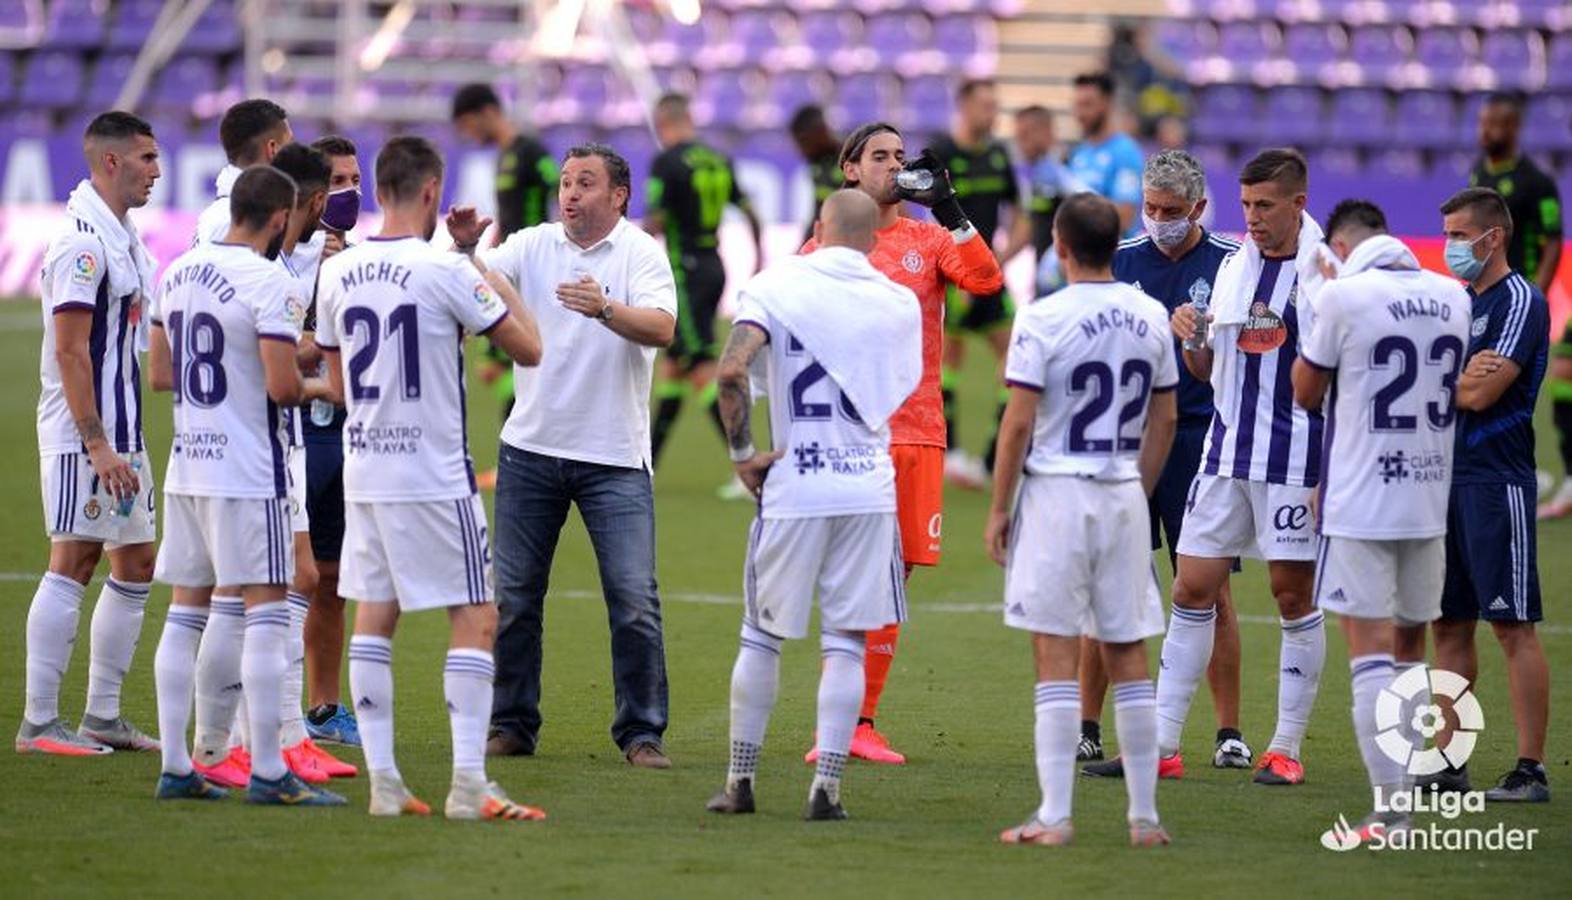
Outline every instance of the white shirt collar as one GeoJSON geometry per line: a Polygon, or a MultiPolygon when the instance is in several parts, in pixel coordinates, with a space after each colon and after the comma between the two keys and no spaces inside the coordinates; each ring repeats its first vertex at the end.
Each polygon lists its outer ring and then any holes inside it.
{"type": "Polygon", "coordinates": [[[589,254],[604,246],[611,246],[616,244],[626,228],[631,227],[626,217],[619,217],[618,221],[604,237],[589,247],[583,247],[576,243],[567,235],[565,225],[558,223],[558,230],[557,235],[559,242],[566,245],[573,250],[581,254],[589,254]]]}

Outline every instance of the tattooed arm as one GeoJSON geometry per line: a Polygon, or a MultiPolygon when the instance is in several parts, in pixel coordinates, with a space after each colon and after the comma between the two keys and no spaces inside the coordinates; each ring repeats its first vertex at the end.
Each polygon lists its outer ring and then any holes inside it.
{"type": "Polygon", "coordinates": [[[756,453],[752,444],[751,417],[752,402],[749,367],[761,348],[768,342],[769,336],[763,329],[749,322],[738,322],[733,328],[718,365],[717,373],[718,405],[730,455],[738,476],[752,494],[759,496],[770,467],[783,453],[779,450],[762,454],[756,453]]]}
{"type": "Polygon", "coordinates": [[[90,347],[92,310],[68,309],[55,312],[55,351],[64,396],[92,466],[105,490],[118,499],[137,495],[138,479],[128,462],[117,454],[108,439],[97,406],[90,347]]]}

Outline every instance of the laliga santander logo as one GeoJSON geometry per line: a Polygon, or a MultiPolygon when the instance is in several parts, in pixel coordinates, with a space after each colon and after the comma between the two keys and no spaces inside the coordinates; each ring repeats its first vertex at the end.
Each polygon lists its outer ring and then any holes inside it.
{"type": "Polygon", "coordinates": [[[1337,821],[1333,824],[1332,828],[1322,834],[1320,839],[1323,846],[1328,849],[1340,852],[1352,850],[1360,845],[1361,839],[1355,828],[1350,825],[1345,816],[1339,814],[1337,821]]]}
{"type": "Polygon", "coordinates": [[[1463,677],[1451,671],[1420,665],[1408,669],[1381,692],[1376,705],[1377,746],[1390,759],[1404,766],[1408,775],[1421,777],[1437,773],[1449,766],[1461,767],[1471,755],[1484,724],[1482,709],[1463,677]],[[1442,711],[1434,701],[1438,696],[1450,699],[1457,724],[1446,747],[1427,746],[1446,725],[1442,711]],[[1403,716],[1406,704],[1414,706],[1410,718],[1405,723],[1403,716]]]}

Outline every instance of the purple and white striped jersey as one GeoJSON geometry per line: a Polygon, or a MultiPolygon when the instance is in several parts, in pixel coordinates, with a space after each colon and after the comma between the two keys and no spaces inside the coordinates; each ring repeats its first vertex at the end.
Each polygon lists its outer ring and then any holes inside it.
{"type": "Polygon", "coordinates": [[[63,232],[52,243],[44,258],[54,261],[42,271],[43,338],[40,366],[41,392],[37,410],[37,434],[41,454],[83,452],[80,435],[66,400],[55,354],[55,312],[79,310],[92,313],[89,346],[95,401],[105,434],[115,451],[123,454],[143,451],[141,387],[138,354],[142,298],[140,290],[120,297],[112,290],[108,254],[92,225],[71,215],[63,232]]]}
{"type": "MultiPolygon", "coordinates": [[[[1244,323],[1214,327],[1209,337],[1214,354],[1213,367],[1234,374],[1225,384],[1214,384],[1216,411],[1204,444],[1202,473],[1272,484],[1312,487],[1318,483],[1321,469],[1323,419],[1321,413],[1311,413],[1294,403],[1291,373],[1300,341],[1299,287],[1293,258],[1261,257],[1249,313],[1244,323]]],[[[1248,258],[1239,262],[1250,266],[1248,258]]]]}

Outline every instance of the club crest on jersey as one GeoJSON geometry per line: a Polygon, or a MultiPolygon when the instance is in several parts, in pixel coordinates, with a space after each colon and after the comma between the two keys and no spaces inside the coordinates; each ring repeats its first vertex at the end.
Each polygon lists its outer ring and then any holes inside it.
{"type": "Polygon", "coordinates": [[[97,498],[90,498],[84,507],[83,512],[84,515],[89,521],[98,519],[102,512],[102,507],[97,498]]]}
{"type": "Polygon", "coordinates": [[[1237,346],[1243,352],[1253,354],[1263,354],[1278,350],[1287,340],[1287,325],[1264,301],[1255,301],[1237,339],[1237,346]]]}
{"type": "Polygon", "coordinates": [[[1489,319],[1488,315],[1481,315],[1473,319],[1471,323],[1471,337],[1476,338],[1481,336],[1487,331],[1489,324],[1489,319]]]}
{"type": "Polygon", "coordinates": [[[923,266],[923,260],[921,255],[914,249],[909,249],[903,256],[901,262],[902,266],[909,272],[913,274],[921,273],[923,266]]]}
{"type": "Polygon", "coordinates": [[[91,284],[96,278],[98,266],[97,260],[91,252],[83,251],[76,256],[73,265],[72,280],[80,284],[91,284]]]}
{"type": "MultiPolygon", "coordinates": [[[[1191,302],[1197,304],[1203,304],[1208,302],[1212,292],[1212,285],[1204,278],[1199,278],[1189,287],[1188,295],[1191,302]]],[[[1135,288],[1139,289],[1139,283],[1137,283],[1135,288]]]]}

